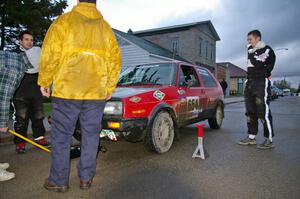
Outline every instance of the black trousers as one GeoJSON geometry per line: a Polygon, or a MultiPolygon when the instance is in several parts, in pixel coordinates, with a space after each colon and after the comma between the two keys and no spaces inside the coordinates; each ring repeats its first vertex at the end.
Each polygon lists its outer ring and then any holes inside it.
{"type": "Polygon", "coordinates": [[[272,116],[271,113],[269,96],[271,96],[271,85],[270,81],[266,78],[259,79],[250,79],[246,82],[245,95],[246,113],[247,119],[248,133],[253,135],[257,135],[258,131],[258,120],[261,120],[264,128],[264,137],[270,139],[271,141],[274,136],[272,116]]]}
{"type": "MultiPolygon", "coordinates": [[[[15,122],[14,123],[14,128],[16,132],[26,137],[27,137],[28,125],[30,120],[32,124],[33,138],[35,139],[45,135],[45,128],[43,122],[44,117],[43,112],[43,98],[39,88],[37,84],[37,74],[32,75],[26,74],[23,79],[20,86],[17,91],[13,99],[13,105],[15,110],[14,117],[15,122]]],[[[14,143],[17,144],[21,143],[25,143],[25,141],[17,137],[14,138],[14,143]]]]}

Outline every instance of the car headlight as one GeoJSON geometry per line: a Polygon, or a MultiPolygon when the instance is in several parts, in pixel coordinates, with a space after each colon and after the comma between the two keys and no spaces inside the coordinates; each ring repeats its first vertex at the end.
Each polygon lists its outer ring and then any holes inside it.
{"type": "Polygon", "coordinates": [[[123,111],[123,106],[122,102],[117,102],[111,101],[113,102],[107,102],[105,106],[104,113],[104,114],[109,115],[122,115],[123,111]]]}

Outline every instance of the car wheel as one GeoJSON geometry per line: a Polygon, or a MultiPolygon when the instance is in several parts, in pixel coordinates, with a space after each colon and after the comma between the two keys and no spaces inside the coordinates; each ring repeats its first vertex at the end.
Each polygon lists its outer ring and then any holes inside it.
{"type": "Polygon", "coordinates": [[[144,139],[144,144],[147,149],[151,151],[154,151],[160,154],[164,153],[170,150],[174,140],[174,134],[175,136],[174,129],[174,123],[172,118],[169,113],[165,112],[166,111],[162,111],[157,114],[148,130],[146,131],[146,135],[144,139]]]}
{"type": "Polygon", "coordinates": [[[223,122],[224,114],[224,110],[222,106],[220,105],[218,105],[215,111],[215,114],[213,118],[208,119],[208,121],[210,128],[214,129],[218,129],[221,128],[222,122],[223,122]]]}

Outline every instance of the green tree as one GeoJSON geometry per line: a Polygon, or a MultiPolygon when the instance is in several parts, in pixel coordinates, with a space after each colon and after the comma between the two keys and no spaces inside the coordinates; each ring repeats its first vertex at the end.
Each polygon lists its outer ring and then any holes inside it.
{"type": "Polygon", "coordinates": [[[1,43],[0,50],[7,49],[12,49],[16,47],[16,40],[18,39],[18,35],[21,31],[26,29],[32,32],[34,36],[36,45],[40,45],[49,27],[52,22],[57,16],[62,14],[64,9],[67,7],[67,0],[0,0],[0,25],[1,43]]]}
{"type": "Polygon", "coordinates": [[[275,86],[280,89],[290,89],[291,87],[291,83],[287,81],[284,79],[282,80],[274,81],[274,86],[275,86]]]}

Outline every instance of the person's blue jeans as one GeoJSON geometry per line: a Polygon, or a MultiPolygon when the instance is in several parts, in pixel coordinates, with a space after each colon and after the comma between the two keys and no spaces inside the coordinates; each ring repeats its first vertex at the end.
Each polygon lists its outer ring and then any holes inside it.
{"type": "Polygon", "coordinates": [[[70,162],[70,151],[71,143],[77,120],[79,119],[81,126],[81,133],[82,137],[81,142],[81,155],[77,166],[79,179],[86,181],[90,180],[95,176],[96,170],[96,160],[99,142],[99,134],[101,127],[102,118],[105,105],[105,101],[95,100],[72,100],[56,98],[52,98],[52,113],[51,136],[52,153],[50,174],[48,179],[49,183],[60,186],[66,186],[69,184],[70,162]]]}

